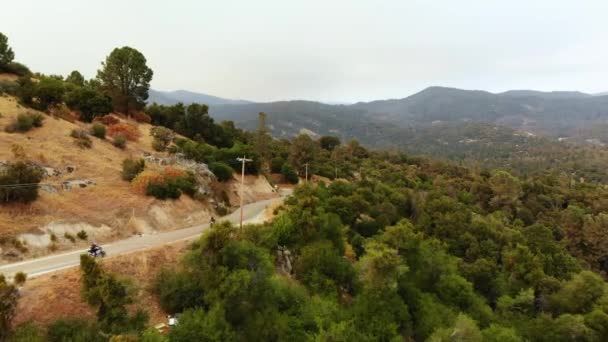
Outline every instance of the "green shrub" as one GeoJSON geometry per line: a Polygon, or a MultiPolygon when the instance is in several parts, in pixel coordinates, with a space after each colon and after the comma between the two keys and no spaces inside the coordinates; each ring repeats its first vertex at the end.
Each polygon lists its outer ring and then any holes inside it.
{"type": "Polygon", "coordinates": [[[177,188],[182,192],[192,197],[195,195],[197,188],[197,182],[195,177],[191,172],[183,176],[170,179],[167,180],[167,183],[177,188]]]}
{"type": "Polygon", "coordinates": [[[42,77],[38,83],[33,84],[33,98],[36,100],[32,103],[34,108],[45,111],[49,109],[49,107],[53,106],[62,102],[65,91],[63,81],[53,77],[42,77]]]}
{"type": "Polygon", "coordinates": [[[145,169],[145,160],[140,158],[136,160],[134,159],[128,158],[123,160],[122,167],[122,179],[126,181],[131,181],[140,173],[145,169]]]}
{"type": "Polygon", "coordinates": [[[150,183],[147,187],[146,191],[146,195],[154,197],[158,199],[169,199],[167,198],[175,199],[179,198],[181,195],[180,189],[171,184],[167,183],[150,183]]]}
{"type": "Polygon", "coordinates": [[[71,319],[60,319],[49,325],[47,335],[48,342],[79,341],[85,341],[90,342],[105,341],[108,339],[103,337],[95,324],[95,323],[79,318],[75,318],[71,319]]]}
{"type": "Polygon", "coordinates": [[[26,274],[23,272],[17,272],[14,276],[14,282],[19,285],[23,285],[26,282],[27,278],[27,274],[26,274]]]}
{"type": "Polygon", "coordinates": [[[23,161],[19,161],[14,163],[9,163],[0,174],[0,185],[9,186],[7,187],[0,187],[0,202],[19,202],[28,203],[37,199],[38,195],[38,183],[42,180],[43,176],[39,169],[23,161]],[[16,184],[31,184],[31,186],[9,187],[16,184]]]}
{"type": "Polygon", "coordinates": [[[281,169],[281,173],[286,181],[290,183],[294,184],[298,183],[299,179],[298,175],[295,171],[292,166],[288,164],[284,164],[281,169]]]}
{"type": "Polygon", "coordinates": [[[18,75],[19,76],[26,76],[31,75],[31,72],[28,67],[20,63],[16,62],[11,62],[5,67],[6,71],[6,72],[18,75]]]}
{"type": "Polygon", "coordinates": [[[112,111],[112,104],[111,99],[96,90],[89,87],[73,87],[73,89],[67,93],[65,101],[68,106],[79,113],[79,120],[86,122],[90,122],[97,118],[106,115],[112,111]]]}
{"type": "Polygon", "coordinates": [[[224,163],[220,162],[213,162],[209,164],[209,168],[217,178],[219,181],[223,182],[232,179],[233,170],[231,167],[224,163]]]}
{"type": "Polygon", "coordinates": [[[85,232],[87,231],[82,230],[77,233],[77,237],[82,240],[87,240],[88,236],[89,235],[85,232]]]}
{"type": "Polygon", "coordinates": [[[40,113],[32,112],[30,112],[26,114],[31,118],[32,122],[32,125],[35,127],[42,127],[44,119],[45,119],[44,115],[40,113]]]}
{"type": "Polygon", "coordinates": [[[90,130],[91,135],[101,139],[105,139],[106,131],[106,126],[100,123],[93,123],[90,130]]]}
{"type": "Polygon", "coordinates": [[[127,141],[126,137],[122,134],[118,134],[114,136],[113,141],[113,145],[118,148],[123,149],[126,147],[126,141],[127,141]]]}
{"type": "Polygon", "coordinates": [[[24,241],[17,239],[13,238],[11,241],[12,245],[22,253],[27,253],[28,251],[28,249],[24,241]]]}
{"type": "Polygon", "coordinates": [[[180,313],[187,309],[204,305],[202,290],[195,278],[187,272],[177,272],[170,270],[163,270],[158,275],[155,281],[154,287],[154,291],[157,295],[162,308],[168,313],[180,313]]]}
{"type": "Polygon", "coordinates": [[[274,173],[281,173],[282,168],[285,163],[285,161],[283,158],[279,157],[276,157],[271,160],[271,172],[274,173]]]}
{"type": "Polygon", "coordinates": [[[14,342],[44,342],[45,340],[44,335],[41,330],[37,327],[35,323],[31,322],[27,322],[16,327],[12,333],[11,337],[10,337],[9,341],[14,342]]]}
{"type": "Polygon", "coordinates": [[[194,196],[197,188],[197,181],[193,174],[188,173],[182,176],[167,178],[167,176],[163,182],[153,182],[149,183],[146,189],[146,195],[161,199],[176,199],[180,197],[182,193],[185,193],[192,197],[194,196]]]}
{"type": "Polygon", "coordinates": [[[15,120],[4,129],[9,133],[18,132],[26,132],[35,127],[40,127],[43,125],[44,117],[41,113],[28,112],[24,114],[19,114],[15,120]]]}
{"type": "Polygon", "coordinates": [[[76,241],[76,239],[72,234],[65,232],[64,234],[64,238],[72,242],[73,243],[77,242],[76,241]]]}
{"type": "Polygon", "coordinates": [[[156,126],[158,127],[153,127],[150,131],[150,135],[154,138],[152,146],[156,151],[165,151],[167,147],[172,141],[175,135],[173,131],[167,128],[160,126],[156,126]]]}
{"type": "Polygon", "coordinates": [[[18,91],[19,86],[17,82],[9,80],[0,80],[0,94],[4,94],[15,95],[19,92],[18,91]]]}
{"type": "Polygon", "coordinates": [[[87,131],[80,129],[73,129],[71,132],[70,136],[74,138],[75,140],[76,145],[82,148],[91,148],[92,146],[92,142],[89,136],[87,131]]]}

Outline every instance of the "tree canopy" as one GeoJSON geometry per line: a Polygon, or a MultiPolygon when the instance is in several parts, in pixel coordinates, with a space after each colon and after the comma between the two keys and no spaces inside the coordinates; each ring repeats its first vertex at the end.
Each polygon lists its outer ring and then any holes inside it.
{"type": "Polygon", "coordinates": [[[142,53],[131,47],[126,46],[121,48],[115,48],[102,64],[102,68],[98,70],[97,77],[101,84],[103,91],[112,98],[114,109],[117,111],[128,114],[136,110],[142,109],[148,96],[148,92],[153,75],[153,71],[148,67],[146,59],[142,53]]]}
{"type": "Polygon", "coordinates": [[[13,61],[14,57],[14,53],[12,49],[9,45],[7,36],[0,32],[0,71],[6,71],[9,64],[13,61]]]}

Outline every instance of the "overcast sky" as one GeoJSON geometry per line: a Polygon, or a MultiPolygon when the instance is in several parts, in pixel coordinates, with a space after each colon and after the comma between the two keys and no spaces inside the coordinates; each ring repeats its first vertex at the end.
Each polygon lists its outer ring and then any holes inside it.
{"type": "Polygon", "coordinates": [[[142,51],[154,73],[152,87],[161,90],[185,89],[225,97],[262,101],[300,99],[345,102],[404,97],[432,85],[499,91],[514,89],[608,91],[608,0],[571,0],[399,0],[391,1],[325,0],[163,1],[106,0],[102,1],[65,0],[20,0],[3,3],[0,15],[0,31],[7,35],[18,59],[35,71],[64,75],[76,68],[87,77],[93,77],[101,62],[113,48],[128,45],[142,51]]]}

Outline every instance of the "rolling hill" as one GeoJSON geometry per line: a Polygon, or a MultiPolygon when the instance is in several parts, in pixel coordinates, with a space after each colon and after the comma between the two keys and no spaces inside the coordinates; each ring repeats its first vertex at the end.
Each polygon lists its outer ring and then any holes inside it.
{"type": "Polygon", "coordinates": [[[211,115],[220,120],[231,120],[243,128],[254,129],[257,112],[267,112],[275,136],[281,137],[297,135],[303,128],[319,134],[334,134],[346,138],[356,138],[374,145],[376,140],[382,141],[385,132],[373,128],[377,126],[396,128],[424,126],[437,121],[490,123],[549,137],[570,137],[574,140],[598,139],[602,141],[608,141],[608,134],[596,128],[608,126],[608,96],[595,96],[578,92],[542,92],[526,90],[517,90],[496,94],[484,91],[439,87],[431,87],[405,98],[358,103],[350,105],[331,105],[307,101],[288,101],[265,103],[233,104],[211,104],[211,115]]]}
{"type": "Polygon", "coordinates": [[[484,91],[437,87],[431,87],[403,99],[384,100],[348,105],[331,105],[308,101],[289,101],[235,105],[212,105],[209,112],[217,120],[232,120],[243,129],[254,130],[257,124],[257,112],[267,112],[270,131],[277,138],[289,138],[301,133],[317,137],[324,135],[337,135],[344,141],[355,138],[368,147],[377,148],[397,148],[411,153],[469,163],[480,163],[487,168],[501,167],[523,174],[545,169],[555,169],[590,180],[607,181],[601,169],[608,166],[608,151],[605,147],[608,142],[608,96],[594,96],[578,92],[542,92],[526,90],[516,90],[497,94],[484,91]]]}

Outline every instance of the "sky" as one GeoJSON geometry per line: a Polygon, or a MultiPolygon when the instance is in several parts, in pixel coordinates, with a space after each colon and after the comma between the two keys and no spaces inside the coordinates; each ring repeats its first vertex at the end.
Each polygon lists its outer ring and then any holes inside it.
{"type": "Polygon", "coordinates": [[[228,98],[261,101],[304,99],[331,102],[352,102],[405,97],[430,86],[444,86],[500,92],[511,89],[576,90],[593,93],[608,91],[608,1],[604,0],[368,0],[218,0],[214,1],[200,0],[145,1],[135,0],[18,0],[2,4],[0,14],[0,31],[7,35],[18,60],[38,72],[65,75],[76,68],[88,78],[94,77],[103,60],[114,48],[127,45],[142,51],[154,73],[152,88],[162,90],[184,89],[228,98]]]}

